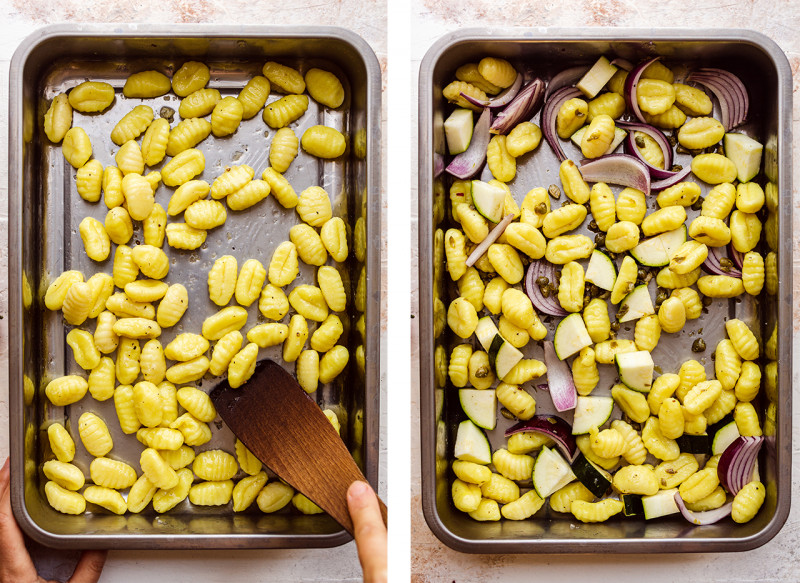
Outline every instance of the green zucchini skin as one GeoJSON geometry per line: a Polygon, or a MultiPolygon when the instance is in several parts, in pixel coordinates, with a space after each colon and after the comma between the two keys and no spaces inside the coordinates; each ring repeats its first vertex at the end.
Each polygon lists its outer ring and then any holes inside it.
{"type": "Polygon", "coordinates": [[[608,490],[611,486],[611,480],[599,469],[580,452],[572,464],[573,472],[581,483],[598,498],[602,497],[608,490]]]}

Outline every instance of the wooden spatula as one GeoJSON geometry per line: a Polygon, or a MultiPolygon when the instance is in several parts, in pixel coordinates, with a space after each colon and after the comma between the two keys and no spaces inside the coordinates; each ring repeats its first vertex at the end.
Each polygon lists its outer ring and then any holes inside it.
{"type": "MultiPolygon", "coordinates": [[[[242,387],[233,390],[225,380],[211,391],[210,396],[221,418],[252,453],[281,478],[314,502],[353,535],[353,526],[347,507],[346,492],[352,482],[365,479],[339,435],[316,403],[307,395],[294,378],[279,365],[270,360],[263,360],[257,364],[254,374],[242,387]]],[[[380,502],[383,518],[386,523],[386,506],[380,502]]]]}

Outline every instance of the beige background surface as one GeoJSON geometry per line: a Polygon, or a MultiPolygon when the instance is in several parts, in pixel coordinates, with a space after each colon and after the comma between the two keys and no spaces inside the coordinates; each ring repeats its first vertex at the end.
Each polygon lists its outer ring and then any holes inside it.
{"type": "MultiPolygon", "coordinates": [[[[800,563],[796,554],[800,538],[800,467],[797,454],[800,443],[800,424],[794,424],[793,489],[793,509],[785,526],[773,541],[754,551],[730,554],[626,556],[486,555],[467,555],[455,552],[438,541],[428,528],[422,515],[419,482],[419,438],[417,424],[412,422],[411,572],[414,583],[485,581],[491,580],[518,581],[537,579],[554,583],[586,580],[625,582],[648,581],[654,583],[708,581],[800,581],[800,563]]],[[[574,0],[570,2],[551,0],[516,1],[508,0],[477,0],[466,2],[447,0],[418,0],[412,7],[412,55],[415,90],[420,61],[435,40],[453,30],[472,27],[575,27],[592,26],[649,27],[655,24],[666,27],[751,28],[773,38],[787,54],[794,76],[794,92],[796,98],[800,63],[800,11],[797,2],[754,0],[712,0],[703,2],[636,0],[574,0]]],[[[800,178],[798,171],[800,127],[800,107],[795,100],[793,117],[795,186],[800,178]]],[[[796,185],[793,191],[795,240],[794,267],[794,289],[797,294],[800,277],[798,270],[797,236],[800,231],[796,185]]],[[[412,372],[412,419],[419,415],[417,370],[412,372]]],[[[412,363],[418,363],[417,329],[415,317],[412,321],[412,363]]],[[[800,361],[795,350],[794,364],[795,376],[794,401],[800,403],[800,389],[797,382],[800,361]]],[[[800,311],[795,308],[794,329],[797,344],[800,311]]],[[[412,241],[416,241],[416,218],[412,218],[412,241]]],[[[416,282],[416,258],[412,256],[412,276],[416,282]]],[[[412,202],[412,215],[417,216],[415,198],[412,202]]],[[[414,295],[412,305],[416,315],[417,299],[414,295]]]]}
{"type": "MultiPolygon", "coordinates": [[[[80,1],[76,0],[0,0],[0,161],[0,288],[0,400],[0,464],[8,454],[8,379],[6,374],[8,359],[7,308],[8,294],[6,231],[8,223],[7,161],[8,71],[11,57],[19,42],[38,27],[54,23],[97,22],[194,23],[288,25],[326,25],[347,27],[363,37],[376,53],[383,71],[386,67],[385,0],[340,0],[332,2],[317,0],[297,0],[293,2],[238,0],[113,0],[80,1]]],[[[316,582],[359,581],[361,576],[354,542],[338,548],[315,550],[202,551],[147,552],[117,551],[111,553],[101,581],[118,583],[165,580],[180,582],[230,583],[236,581],[316,582]]],[[[380,479],[382,495],[386,492],[386,458],[385,441],[382,434],[380,479]]]]}

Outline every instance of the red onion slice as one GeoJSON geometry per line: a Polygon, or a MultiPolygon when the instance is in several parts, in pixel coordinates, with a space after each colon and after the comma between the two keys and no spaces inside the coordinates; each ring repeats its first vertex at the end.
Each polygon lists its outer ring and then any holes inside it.
{"type": "Polygon", "coordinates": [[[720,482],[727,491],[735,495],[751,480],[754,466],[757,461],[757,457],[764,440],[764,436],[739,436],[725,450],[720,457],[717,471],[720,482]]]}
{"type": "Polygon", "coordinates": [[[621,128],[629,130],[625,142],[625,151],[639,159],[647,166],[652,178],[662,179],[674,176],[677,173],[669,170],[672,166],[673,162],[673,154],[672,149],[666,136],[658,129],[650,125],[633,122],[617,121],[616,125],[621,128]],[[636,131],[644,133],[654,139],[662,151],[664,159],[664,169],[657,168],[649,163],[641,153],[635,142],[635,138],[634,134],[636,131]]]}
{"type": "Polygon", "coordinates": [[[434,178],[438,178],[444,171],[444,159],[443,155],[438,153],[434,153],[434,178]]]}
{"type": "Polygon", "coordinates": [[[591,160],[582,160],[579,169],[584,179],[588,182],[602,182],[622,185],[634,188],[641,191],[646,195],[650,194],[651,187],[650,182],[650,173],[644,163],[634,156],[623,154],[610,154],[591,160]]]}
{"type": "Polygon", "coordinates": [[[522,75],[518,74],[513,84],[491,99],[483,100],[476,99],[462,92],[460,95],[467,101],[476,106],[481,107],[500,108],[510,103],[518,93],[522,85],[523,79],[522,75]]]}
{"type": "Polygon", "coordinates": [[[564,162],[567,158],[561,146],[559,138],[556,131],[556,120],[558,112],[562,104],[569,99],[583,95],[580,90],[574,87],[565,87],[554,92],[548,101],[546,101],[540,119],[540,126],[548,143],[558,158],[560,162],[564,162]]]}
{"type": "Polygon", "coordinates": [[[611,64],[617,67],[626,71],[630,72],[634,67],[633,63],[632,63],[626,59],[622,58],[616,58],[610,62],[611,64]]]}
{"type": "Polygon", "coordinates": [[[743,267],[744,254],[737,250],[735,248],[731,242],[728,246],[728,252],[730,257],[740,271],[743,267]]]}
{"type": "Polygon", "coordinates": [[[719,102],[723,126],[727,132],[744,122],[749,112],[749,99],[747,89],[738,77],[726,70],[715,68],[702,68],[693,72],[687,77],[687,81],[695,82],[704,86],[711,90],[719,102]]]}
{"type": "Polygon", "coordinates": [[[527,121],[534,115],[542,105],[544,93],[544,82],[541,78],[536,78],[521,90],[507,106],[499,113],[494,121],[491,125],[490,132],[496,134],[505,134],[522,121],[527,121]]]}
{"type": "Polygon", "coordinates": [[[738,77],[726,70],[715,68],[702,68],[695,73],[698,75],[716,77],[727,87],[729,91],[736,99],[736,108],[738,113],[734,120],[734,127],[740,124],[746,119],[749,108],[749,101],[747,89],[738,77]]]}
{"type": "Polygon", "coordinates": [[[661,191],[682,181],[691,173],[691,166],[687,165],[672,176],[658,181],[651,181],[651,186],[650,184],[651,191],[661,191]]]}
{"type": "Polygon", "coordinates": [[[552,295],[545,297],[542,293],[537,282],[538,278],[544,276],[552,283],[555,278],[555,269],[553,265],[546,261],[542,260],[535,260],[528,266],[525,279],[525,290],[533,305],[538,312],[553,316],[565,316],[569,313],[561,307],[556,297],[552,295]]]}
{"type": "Polygon", "coordinates": [[[624,96],[628,107],[640,122],[647,123],[638,105],[637,96],[637,86],[643,72],[648,66],[661,58],[657,56],[641,63],[632,69],[627,76],[624,87],[624,96]]]}
{"type": "Polygon", "coordinates": [[[573,461],[577,451],[576,439],[572,435],[572,428],[569,423],[560,417],[553,415],[537,415],[528,420],[520,422],[506,430],[504,434],[506,438],[516,433],[525,432],[536,432],[545,434],[551,437],[569,462],[573,461]]]}
{"type": "Polygon", "coordinates": [[[555,75],[548,83],[544,98],[546,102],[551,95],[563,87],[572,86],[584,76],[589,69],[587,66],[576,66],[564,70],[555,75]]]}
{"type": "Polygon", "coordinates": [[[703,265],[706,270],[716,275],[724,275],[736,278],[742,278],[742,273],[739,269],[730,268],[726,271],[721,264],[721,259],[723,258],[722,247],[708,247],[708,255],[703,265]]]}
{"type": "Polygon", "coordinates": [[[514,218],[514,214],[508,214],[491,230],[487,236],[472,252],[466,260],[466,266],[470,267],[476,263],[486,252],[491,244],[494,244],[514,218]]]}
{"type": "Polygon", "coordinates": [[[557,411],[561,412],[573,409],[577,406],[577,392],[572,375],[567,362],[559,359],[555,352],[553,342],[549,341],[544,341],[544,359],[547,370],[548,383],[550,396],[557,411]]]}
{"type": "Polygon", "coordinates": [[[713,510],[698,512],[691,511],[686,506],[679,492],[675,492],[674,497],[677,506],[685,519],[695,525],[708,525],[713,524],[724,518],[731,515],[733,502],[729,502],[718,508],[713,510]]]}
{"type": "Polygon", "coordinates": [[[484,109],[476,123],[470,143],[466,151],[456,156],[447,167],[446,171],[457,178],[462,179],[466,179],[471,177],[478,171],[485,161],[487,149],[490,139],[489,127],[491,120],[491,116],[490,109],[484,109]]]}

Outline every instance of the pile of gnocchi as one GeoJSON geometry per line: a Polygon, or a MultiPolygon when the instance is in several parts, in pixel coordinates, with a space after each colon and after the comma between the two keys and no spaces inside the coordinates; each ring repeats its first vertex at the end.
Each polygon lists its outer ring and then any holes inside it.
{"type": "Polygon", "coordinates": [[[696,525],[731,518],[738,524],[752,520],[765,501],[767,480],[761,481],[757,452],[762,443],[775,444],[777,385],[777,323],[750,323],[759,302],[776,302],[777,278],[777,177],[769,144],[762,164],[762,145],[743,133],[732,132],[747,117],[712,90],[723,111],[720,122],[702,72],[677,82],[677,74],[657,58],[638,65],[603,58],[575,75],[574,69],[556,76],[545,94],[540,78],[528,83],[512,63],[494,56],[463,65],[442,94],[454,106],[444,125],[449,154],[456,156],[434,182],[434,330],[436,383],[465,413],[454,436],[454,462],[436,465],[450,481],[453,506],[479,522],[570,514],[581,522],[604,522],[616,514],[651,519],[679,513],[696,525]],[[551,164],[550,153],[539,150],[543,132],[559,163],[557,185],[530,184],[521,167],[551,164]],[[686,332],[686,324],[710,312],[724,313],[724,335],[713,347],[714,331],[686,332]],[[658,351],[659,341],[687,342],[697,357],[675,364],[668,348],[658,351]],[[748,452],[745,475],[731,480],[729,461],[748,452]],[[525,90],[540,82],[544,97],[520,103],[525,90]],[[589,172],[593,164],[607,163],[602,181],[589,172]],[[501,433],[498,416],[517,424],[501,433]],[[541,128],[532,120],[543,101],[541,128]],[[490,120],[515,119],[507,129],[490,120]],[[673,156],[688,160],[683,167],[672,163],[673,156]],[[548,413],[537,415],[537,400],[548,413]],[[579,165],[563,149],[577,153],[579,165]],[[627,155],[615,151],[625,142],[627,155]]]}
{"type": "MultiPolygon", "coordinates": [[[[76,171],[77,194],[88,203],[104,202],[108,209],[104,224],[88,215],[78,226],[86,255],[99,265],[95,274],[69,269],[50,282],[43,299],[48,310],[60,311],[69,330],[65,338],[77,365],[86,372],[49,380],[44,392],[54,407],[67,407],[86,399],[113,400],[117,419],[104,419],[90,410],[81,415],[76,429],[55,421],[46,429],[54,459],[44,462],[45,494],[52,508],[67,514],[83,514],[88,502],[116,514],[140,513],[151,504],[156,512],[165,513],[186,499],[195,506],[233,505],[235,513],[257,504],[263,513],[276,512],[290,504],[305,515],[323,512],[311,501],[278,479],[270,479],[259,461],[237,439],[230,452],[219,449],[196,450],[211,441],[217,413],[207,393],[193,384],[225,375],[232,388],[242,387],[253,373],[262,348],[281,347],[284,362],[295,363],[298,382],[309,394],[343,374],[351,357],[344,335],[348,295],[341,275],[350,252],[345,221],[334,216],[328,192],[314,185],[297,194],[285,175],[301,149],[319,159],[335,159],[345,154],[346,137],[334,127],[312,125],[298,138],[292,126],[305,115],[311,98],[331,110],[343,105],[346,90],[334,73],[313,67],[305,72],[271,61],[233,97],[208,86],[212,74],[204,62],[185,62],[170,78],[158,70],[141,71],[127,77],[120,97],[109,83],[88,80],[53,98],[44,118],[44,133],[76,171]],[[235,213],[256,206],[271,194],[286,209],[295,211],[300,220],[276,248],[267,267],[253,257],[240,262],[233,254],[217,257],[208,273],[208,297],[220,310],[207,315],[200,330],[175,334],[163,346],[159,337],[181,321],[191,301],[186,286],[169,280],[171,262],[185,259],[181,251],[201,249],[209,233],[227,223],[229,210],[235,213]],[[201,145],[212,133],[216,140],[235,133],[242,122],[259,114],[270,129],[269,164],[258,179],[250,165],[231,165],[210,183],[198,177],[207,169],[201,145]],[[110,135],[116,164],[106,166],[92,157],[94,146],[85,130],[73,122],[73,113],[118,115],[119,119],[110,135]],[[142,443],[138,466],[115,459],[111,423],[142,443]],[[175,112],[162,107],[159,118],[147,101],[171,92],[180,98],[179,123],[172,124],[175,112]],[[88,478],[74,462],[77,437],[92,457],[88,478]],[[265,322],[248,326],[248,307],[256,302],[265,322]],[[301,262],[314,268],[315,283],[298,279],[301,262]],[[155,200],[161,192],[170,194],[166,209],[155,200]],[[113,256],[111,273],[102,272],[102,263],[113,256]],[[142,242],[134,234],[135,222],[141,222],[142,242]],[[167,256],[164,242],[176,251],[167,256]],[[141,103],[122,113],[135,99],[141,103]]],[[[354,303],[364,311],[365,275],[362,271],[354,303]]],[[[339,432],[338,413],[326,408],[325,414],[339,432]]],[[[363,337],[363,316],[356,325],[363,337]]]]}

